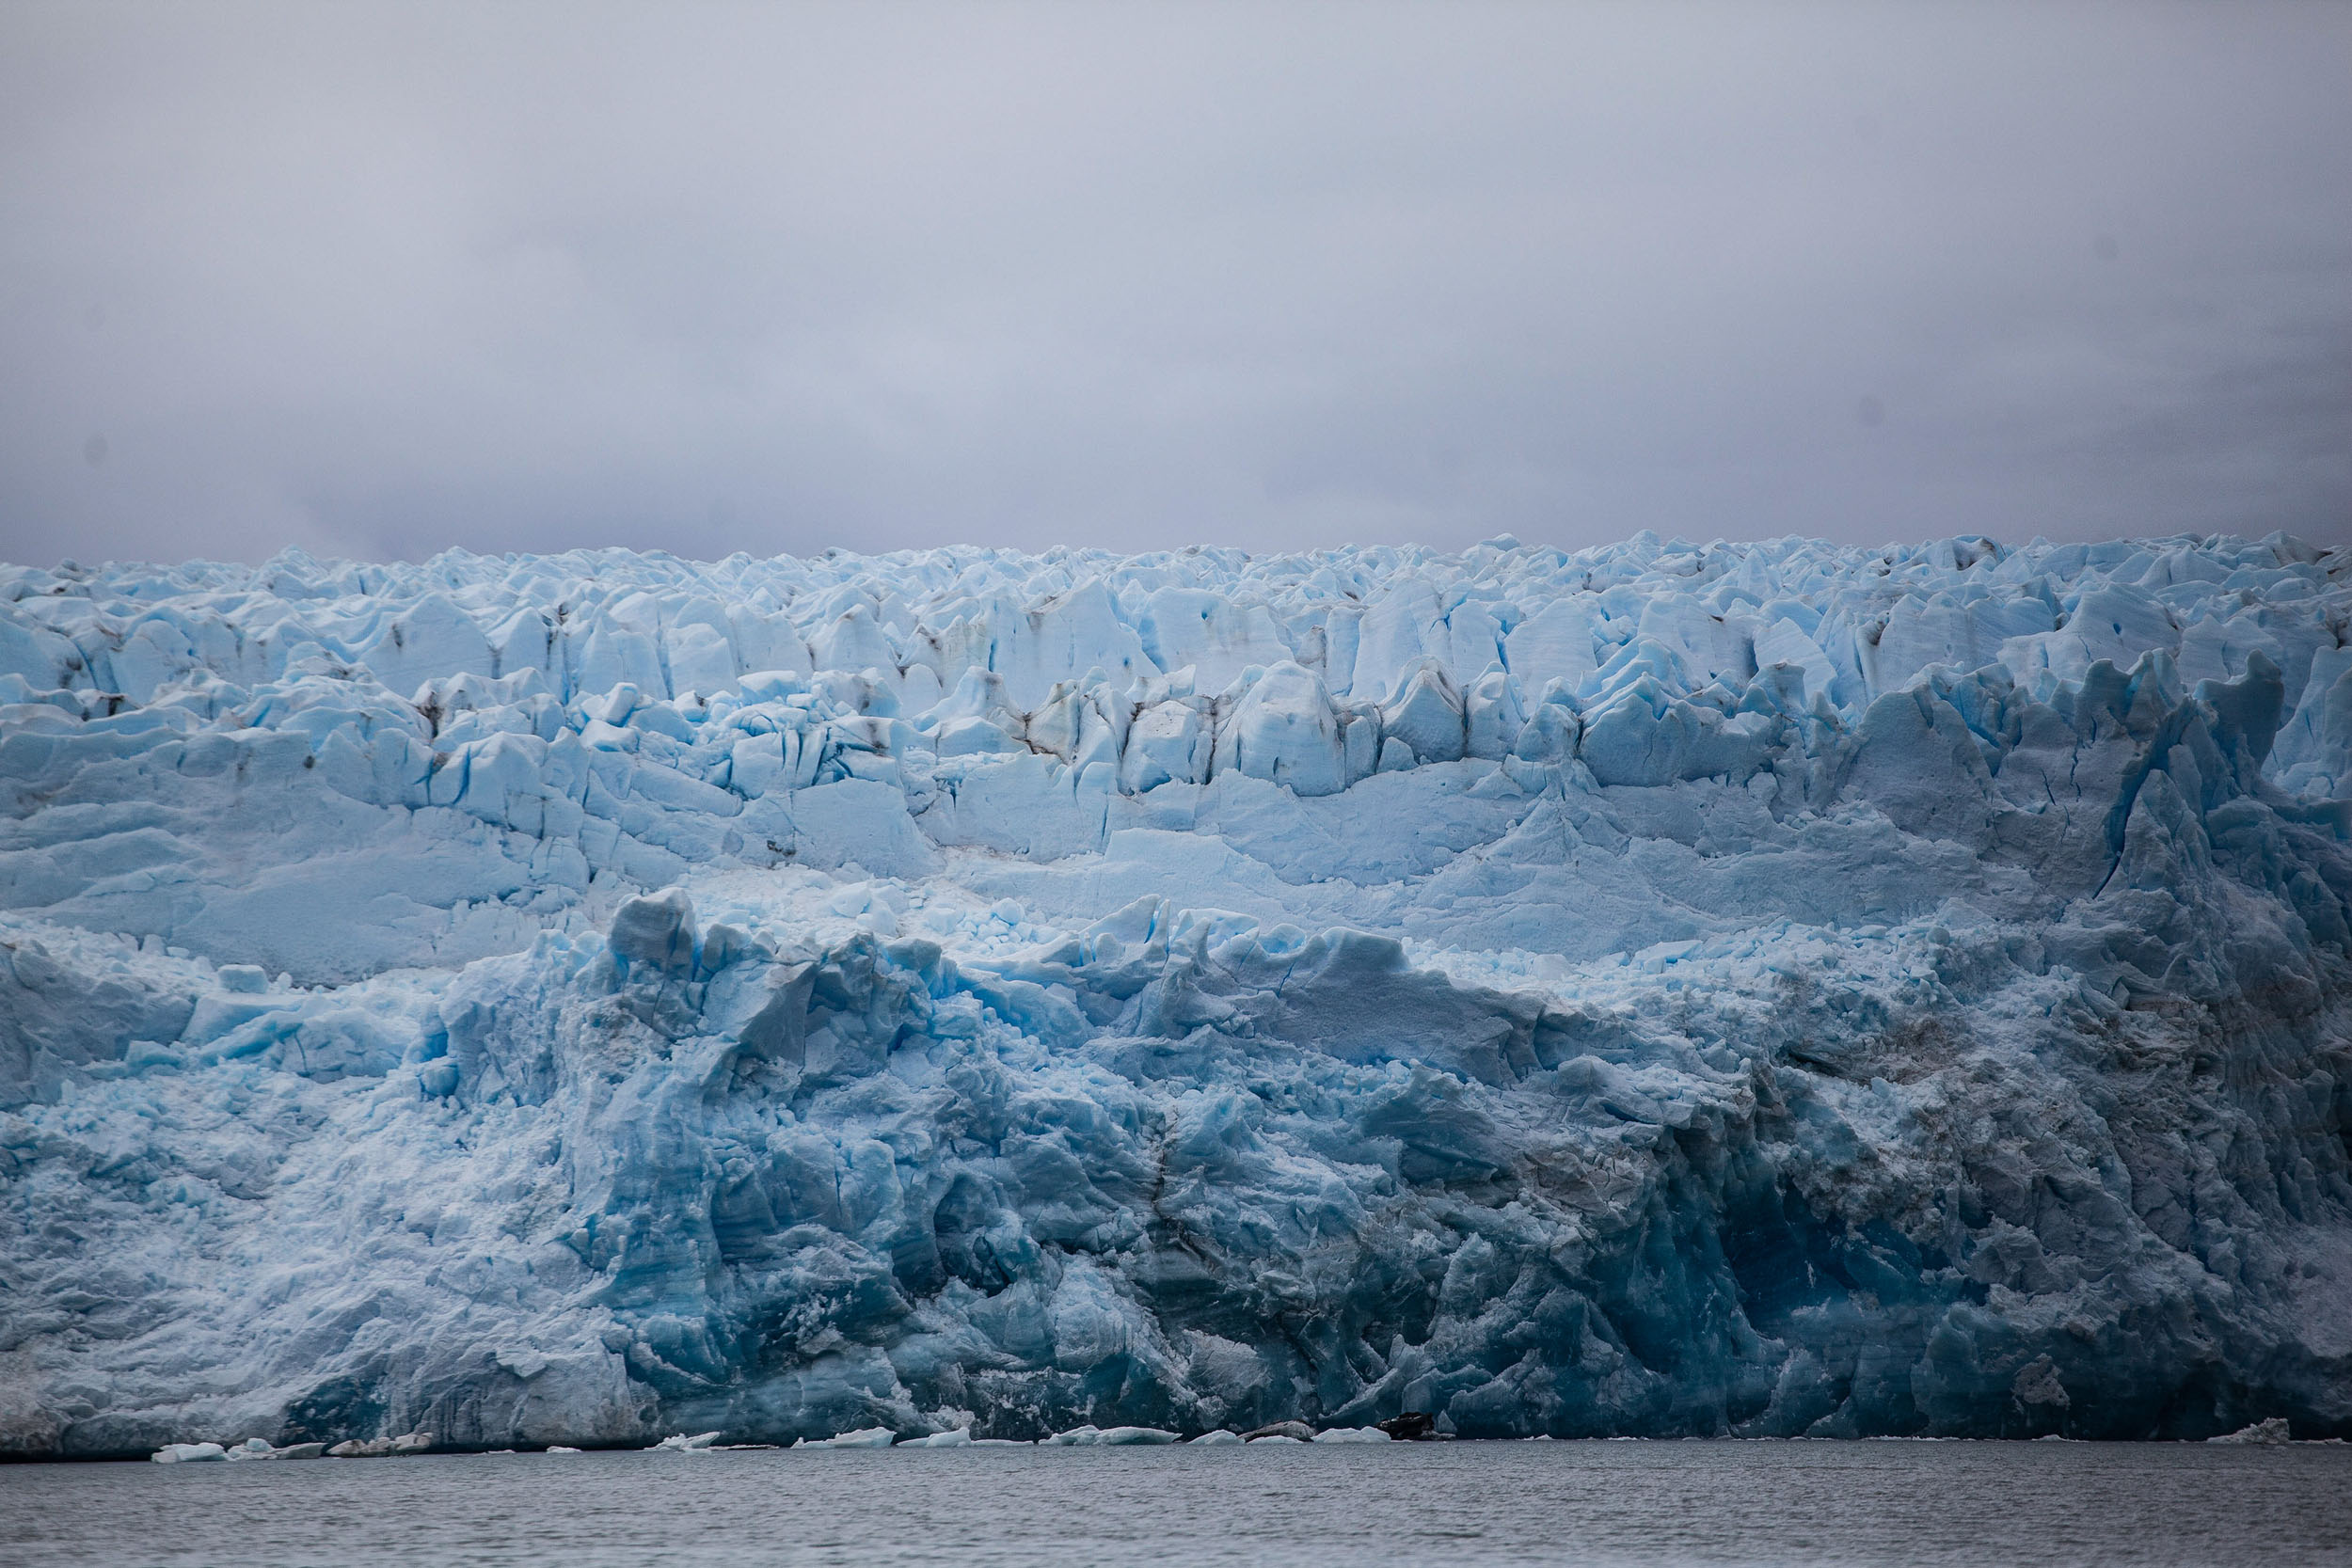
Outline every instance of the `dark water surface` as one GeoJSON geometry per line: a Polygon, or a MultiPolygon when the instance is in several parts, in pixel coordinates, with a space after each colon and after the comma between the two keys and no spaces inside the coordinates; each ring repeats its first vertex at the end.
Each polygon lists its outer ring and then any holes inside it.
{"type": "Polygon", "coordinates": [[[0,1564],[205,1564],[229,1568],[388,1563],[561,1565],[923,1563],[992,1564],[2352,1564],[2352,1449],[2047,1444],[1661,1442],[1126,1449],[1009,1449],[486,1456],[167,1466],[140,1464],[0,1466],[0,1564]]]}

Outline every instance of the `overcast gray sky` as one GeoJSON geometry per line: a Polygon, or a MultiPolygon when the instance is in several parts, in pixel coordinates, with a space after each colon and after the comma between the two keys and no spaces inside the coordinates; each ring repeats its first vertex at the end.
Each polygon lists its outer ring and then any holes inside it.
{"type": "Polygon", "coordinates": [[[943,543],[1301,546],[1412,540],[1454,547],[1502,531],[1575,547],[1650,528],[1702,539],[1805,532],[1862,543],[1967,531],[2017,540],[2212,529],[2352,538],[2352,4],[2312,5],[8,5],[0,9],[0,559],[265,557],[284,545],[368,558],[623,543],[697,555],[943,543]]]}

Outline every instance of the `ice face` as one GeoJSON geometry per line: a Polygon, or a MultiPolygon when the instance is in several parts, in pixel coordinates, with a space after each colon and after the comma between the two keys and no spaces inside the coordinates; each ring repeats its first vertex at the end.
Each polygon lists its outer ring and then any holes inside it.
{"type": "Polygon", "coordinates": [[[1850,551],[1800,542],[1702,547],[1644,536],[1611,549],[1020,555],[986,550],[697,564],[617,552],[388,564],[0,569],[0,1440],[20,1453],[152,1453],[167,1443],[372,1440],[420,1430],[455,1446],[908,1436],[1358,1429],[1414,1410],[1460,1433],[2215,1434],[2281,1418],[2297,1433],[2352,1433],[2352,1052],[2345,1002],[2352,887],[2352,562],[2280,537],[1850,551]]]}

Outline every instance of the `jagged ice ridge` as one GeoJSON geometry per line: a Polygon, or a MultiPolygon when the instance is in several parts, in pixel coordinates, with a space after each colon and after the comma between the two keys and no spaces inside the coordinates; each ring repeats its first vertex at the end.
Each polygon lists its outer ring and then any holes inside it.
{"type": "Polygon", "coordinates": [[[0,1448],[25,1454],[139,1452],[171,1439],[337,1440],[430,1430],[457,1444],[643,1442],[675,1430],[774,1441],[869,1428],[1027,1436],[1082,1422],[1197,1432],[1295,1418],[1344,1426],[1424,1409],[1461,1433],[2204,1435],[2282,1416],[2303,1435],[2352,1433],[2352,558],[2280,536],[1849,550],[1802,541],[1699,546],[1644,535],[1612,548],[1023,554],[979,549],[696,563],[622,551],[362,563],[0,568],[0,1448]]]}

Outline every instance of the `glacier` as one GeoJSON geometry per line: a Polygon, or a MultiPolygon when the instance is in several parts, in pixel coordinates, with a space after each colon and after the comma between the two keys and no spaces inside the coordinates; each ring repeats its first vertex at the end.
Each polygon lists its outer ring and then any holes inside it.
{"type": "Polygon", "coordinates": [[[2352,550],[2217,535],[2071,546],[1967,538],[1868,551],[1804,541],[1696,544],[1643,534],[1612,547],[1025,553],[982,548],[691,562],[655,553],[0,568],[0,1453],[141,1454],[167,1443],[331,1443],[427,1431],[458,1447],[642,1445],[676,1432],[776,1443],[853,1433],[1030,1437],[1081,1426],[1200,1433],[1293,1419],[1343,1428],[1422,1410],[1456,1434],[2205,1437],[2282,1418],[2298,1436],[2352,1435],[2352,550]]]}

